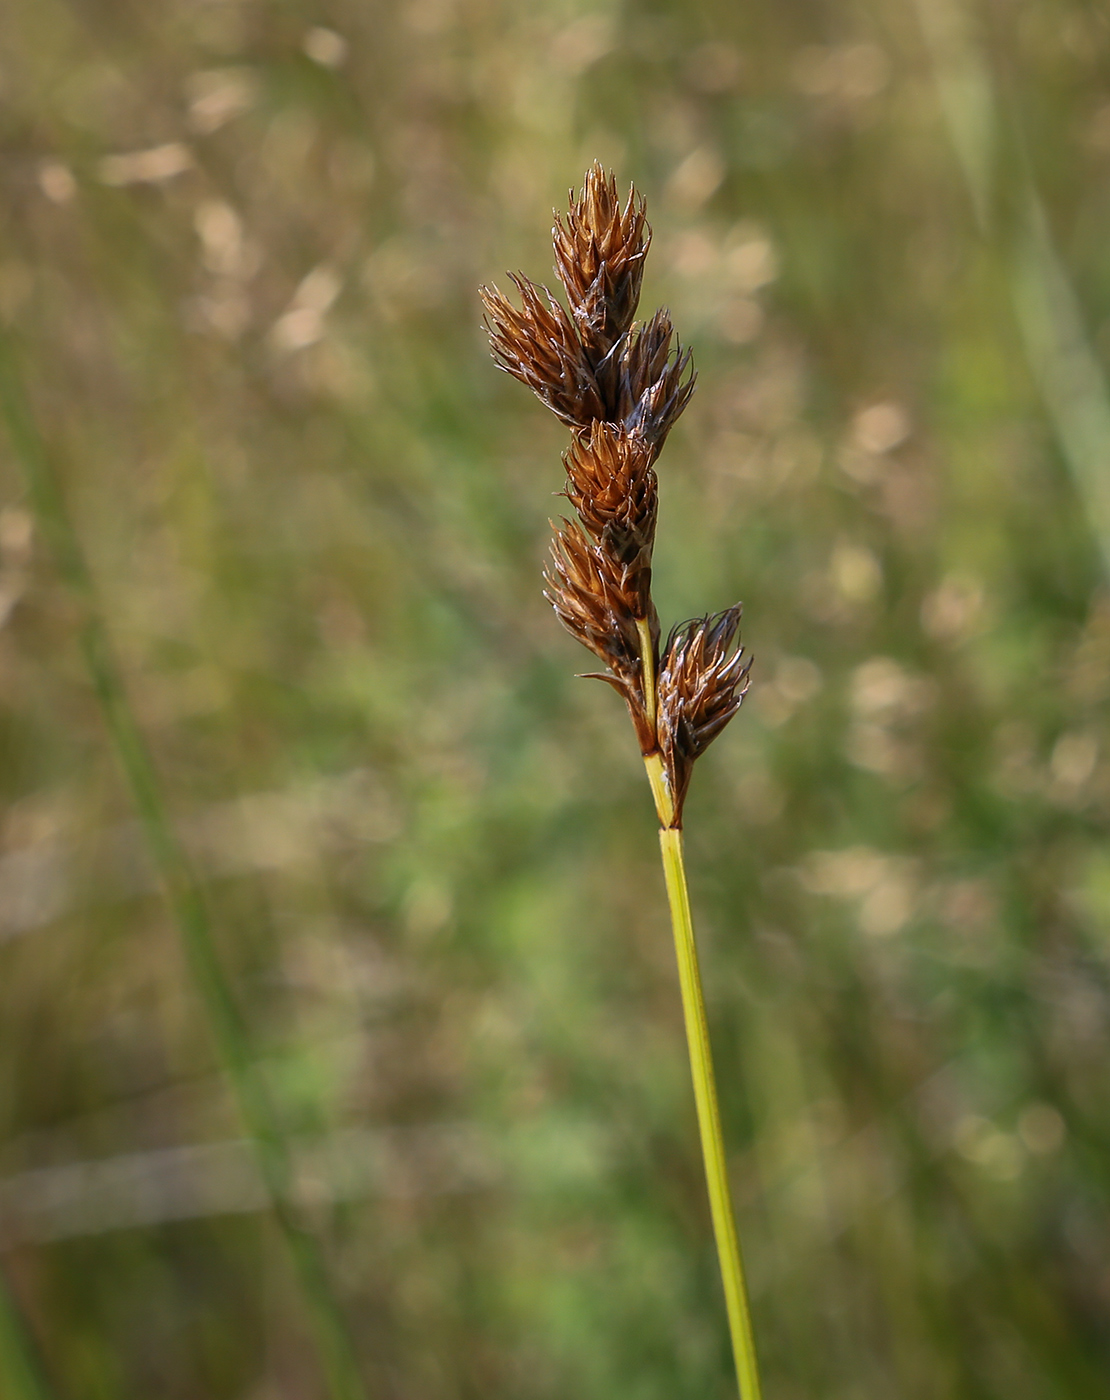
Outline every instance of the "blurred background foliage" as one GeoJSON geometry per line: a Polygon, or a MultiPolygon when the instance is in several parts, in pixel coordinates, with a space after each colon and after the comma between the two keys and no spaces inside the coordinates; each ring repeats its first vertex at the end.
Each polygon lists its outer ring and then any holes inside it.
{"type": "MultiPolygon", "coordinates": [[[[1110,22],[1088,0],[811,0],[513,4],[500,0],[7,0],[0,14],[0,324],[14,349],[5,382],[40,426],[171,821],[203,884],[214,940],[290,1142],[296,1187],[370,1397],[671,1400],[733,1393],[650,802],[626,716],[611,694],[573,679],[586,663],[539,595],[564,430],[488,360],[474,288],[513,267],[549,279],[549,213],[596,156],[647,193],[655,233],[643,306],[667,303],[700,368],[699,392],[663,454],[657,593],[667,623],[744,598],[756,683],[741,715],[699,768],[687,814],[691,867],[733,1174],[770,1400],[1101,1398],[1110,1366],[1108,1053],[1110,526],[1103,360],[1110,351],[1110,22]]],[[[2,1394],[19,1396],[20,1354],[40,1353],[22,1391],[63,1400],[314,1400],[328,1394],[304,1296],[287,1259],[78,641],[87,605],[68,588],[8,438],[0,447],[0,1251],[2,1394]]]]}

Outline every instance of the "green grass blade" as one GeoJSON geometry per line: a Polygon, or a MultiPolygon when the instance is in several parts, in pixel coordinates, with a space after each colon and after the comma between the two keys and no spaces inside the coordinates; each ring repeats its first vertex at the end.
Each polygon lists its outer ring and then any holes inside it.
{"type": "Polygon", "coordinates": [[[4,1279],[0,1274],[0,1392],[14,1400],[55,1400],[55,1392],[46,1377],[34,1342],[4,1279]]]}
{"type": "Polygon", "coordinates": [[[0,338],[0,405],[15,452],[24,470],[36,516],[53,549],[61,573],[82,604],[79,643],[101,707],[112,745],[123,769],[185,951],[188,967],[224,1072],[236,1098],[296,1273],[333,1400],[363,1400],[365,1393],[352,1344],[315,1240],[303,1226],[291,1198],[292,1163],[278,1114],[251,1052],[245,1027],[218,958],[200,886],[165,808],[151,756],[132,712],[97,603],[95,589],[76,534],[69,519],[43,441],[34,422],[19,377],[11,344],[0,338]]]}

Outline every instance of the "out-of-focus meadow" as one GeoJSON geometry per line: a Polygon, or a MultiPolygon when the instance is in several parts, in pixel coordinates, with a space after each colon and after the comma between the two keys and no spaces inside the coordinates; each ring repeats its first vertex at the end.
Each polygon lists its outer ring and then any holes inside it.
{"type": "Polygon", "coordinates": [[[0,1393],[23,1400],[321,1400],[327,1393],[309,1294],[327,1289],[351,1334],[367,1396],[406,1400],[670,1400],[733,1394],[650,800],[623,706],[573,675],[590,661],[558,628],[538,584],[565,432],[488,358],[474,288],[514,267],[550,281],[549,214],[596,156],[644,190],[655,231],[643,307],[667,303],[699,366],[699,391],[662,457],[657,593],[667,623],[743,598],[755,684],[740,716],[699,767],[687,813],[689,854],[731,1165],[770,1400],[1095,1400],[1110,1375],[1110,880],[1107,697],[1110,692],[1110,421],[1101,369],[1110,350],[1110,23],[1084,0],[735,3],[515,4],[502,0],[7,0],[0,12],[0,314],[8,411],[34,419],[96,586],[95,605],[73,591],[27,485],[33,447],[0,443],[0,1354],[0,1393]],[[160,823],[174,827],[202,885],[213,940],[246,1024],[245,1069],[270,1085],[325,1282],[297,1282],[179,933],[188,900],[167,901],[148,844],[160,823]],[[161,783],[144,828],[86,658],[100,618],[161,783]]]}

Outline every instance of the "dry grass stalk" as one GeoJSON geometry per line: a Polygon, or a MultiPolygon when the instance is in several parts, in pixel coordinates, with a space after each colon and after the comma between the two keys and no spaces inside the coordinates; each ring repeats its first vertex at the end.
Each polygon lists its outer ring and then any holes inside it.
{"type": "Polygon", "coordinates": [[[625,698],[643,755],[660,821],[662,854],[674,929],[703,1153],[742,1400],[758,1400],[760,1390],[742,1267],[729,1193],[706,1021],[684,869],[681,836],[683,808],[695,762],[738,710],[747,688],[750,663],[739,643],[740,605],[675,626],[661,648],[659,619],[650,592],[658,497],[655,465],[667,435],[691,398],[695,375],[665,309],[640,324],[634,321],[651,234],[643,201],[633,189],[622,207],[614,178],[595,163],[564,219],[557,215],[553,232],[555,269],[567,297],[569,313],[549,290],[518,274],[510,277],[522,300],[519,309],[495,287],[482,288],[487,328],[497,364],[530,388],[572,430],[564,493],[578,519],[553,524],[555,535],[545,576],[546,594],[562,624],[607,668],[596,674],[625,698]]]}

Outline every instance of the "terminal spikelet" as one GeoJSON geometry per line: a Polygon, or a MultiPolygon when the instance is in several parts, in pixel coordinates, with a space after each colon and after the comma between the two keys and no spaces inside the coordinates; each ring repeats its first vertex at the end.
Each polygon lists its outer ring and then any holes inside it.
{"type": "Polygon", "coordinates": [[[557,214],[553,234],[556,271],[566,293],[580,338],[594,362],[601,362],[632,324],[639,299],[645,259],[652,235],[645,217],[645,204],[633,187],[622,210],[614,177],[595,162],[585,177],[581,196],[575,199],[572,191],[570,208],[564,222],[557,214]]]}

